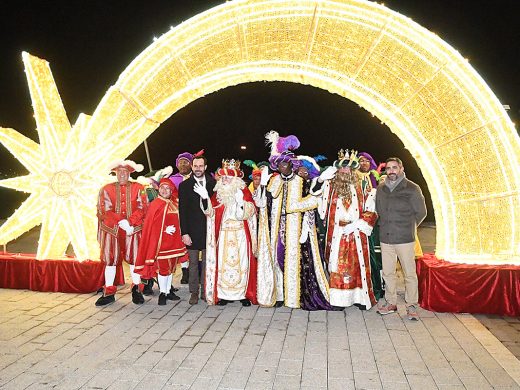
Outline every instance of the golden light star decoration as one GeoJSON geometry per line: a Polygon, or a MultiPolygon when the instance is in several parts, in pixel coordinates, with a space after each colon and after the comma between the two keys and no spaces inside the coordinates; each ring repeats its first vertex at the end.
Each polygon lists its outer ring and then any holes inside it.
{"type": "Polygon", "coordinates": [[[39,140],[39,144],[10,128],[0,128],[0,142],[30,171],[28,175],[11,178],[0,181],[0,186],[31,194],[0,228],[0,244],[4,245],[17,238],[34,227],[42,224],[36,257],[38,260],[63,258],[70,242],[77,260],[99,259],[99,246],[96,239],[97,223],[95,206],[99,188],[108,181],[108,177],[101,168],[97,170],[92,168],[98,159],[100,163],[111,157],[115,160],[122,156],[107,156],[105,150],[102,157],[95,151],[96,143],[91,143],[90,149],[83,144],[79,147],[80,134],[87,127],[90,116],[81,113],[75,125],[71,127],[51,72],[48,62],[24,52],[22,56],[33,106],[39,140]]]}

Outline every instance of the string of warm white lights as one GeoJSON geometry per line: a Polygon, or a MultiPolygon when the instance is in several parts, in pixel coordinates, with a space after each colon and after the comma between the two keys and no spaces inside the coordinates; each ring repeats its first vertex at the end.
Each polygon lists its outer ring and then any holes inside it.
{"type": "MultiPolygon", "coordinates": [[[[247,82],[264,81],[286,81],[311,85],[352,100],[376,116],[398,136],[416,159],[430,189],[437,223],[437,255],[448,260],[497,263],[520,263],[520,141],[514,126],[494,94],[464,57],[435,34],[419,26],[410,19],[374,2],[359,0],[237,0],[220,5],[185,22],[158,38],[131,63],[105,95],[91,118],[85,117],[71,129],[49,72],[35,63],[27,72],[40,138],[40,146],[10,130],[1,129],[0,139],[31,172],[30,177],[0,181],[0,185],[27,190],[33,194],[0,230],[0,243],[5,243],[42,220],[45,229],[40,240],[39,258],[61,254],[70,240],[79,258],[94,257],[95,219],[93,212],[95,193],[106,173],[103,168],[112,158],[125,158],[164,121],[190,102],[220,89],[247,82]],[[69,215],[66,219],[47,210],[51,204],[55,211],[65,207],[69,215]],[[29,178],[41,184],[34,191],[21,183],[29,178]],[[46,200],[44,208],[34,209],[35,205],[52,194],[53,201],[46,200]],[[78,241],[83,232],[90,240],[88,245],[78,241]],[[475,166],[486,166],[486,176],[481,175],[475,166]],[[82,216],[69,217],[78,206],[82,216]]],[[[32,63],[25,55],[26,68],[32,63]]]]}
{"type": "MultiPolygon", "coordinates": [[[[37,254],[37,259],[58,258],[64,255],[70,242],[76,255],[79,260],[99,257],[99,248],[96,238],[96,201],[98,188],[107,181],[107,175],[104,169],[87,170],[84,163],[84,156],[90,152],[86,149],[78,148],[78,136],[85,128],[89,117],[82,114],[72,129],[67,118],[53,78],[48,63],[24,52],[22,56],[25,67],[35,115],[39,140],[39,144],[11,129],[0,128],[0,140],[13,155],[29,170],[30,174],[0,181],[1,186],[32,194],[0,228],[0,243],[5,244],[37,225],[42,224],[37,254]]],[[[94,153],[90,158],[96,161],[94,153]]]]}

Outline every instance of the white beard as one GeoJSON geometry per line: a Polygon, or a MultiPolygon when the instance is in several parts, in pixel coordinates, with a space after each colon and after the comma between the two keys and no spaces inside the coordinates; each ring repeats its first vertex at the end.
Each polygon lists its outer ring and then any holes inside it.
{"type": "Polygon", "coordinates": [[[217,200],[222,204],[226,206],[230,206],[236,204],[235,195],[238,190],[242,190],[245,186],[245,182],[240,178],[235,177],[229,184],[223,184],[222,180],[218,181],[214,189],[217,194],[217,200]]]}

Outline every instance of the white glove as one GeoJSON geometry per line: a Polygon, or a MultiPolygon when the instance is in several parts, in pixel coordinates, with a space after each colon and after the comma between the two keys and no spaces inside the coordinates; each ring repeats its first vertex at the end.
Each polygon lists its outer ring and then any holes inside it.
{"type": "Polygon", "coordinates": [[[360,218],[355,222],[358,230],[363,233],[367,236],[370,236],[372,232],[373,228],[364,220],[360,218]]]}
{"type": "Polygon", "coordinates": [[[176,229],[174,225],[170,225],[166,227],[165,232],[166,234],[173,235],[176,231],[176,229]]]}
{"type": "Polygon", "coordinates": [[[351,223],[343,227],[342,235],[348,235],[352,233],[357,230],[357,228],[356,221],[351,223]]]}
{"type": "Polygon", "coordinates": [[[243,206],[244,202],[243,194],[242,190],[238,189],[235,194],[235,200],[238,205],[239,206],[243,206]]]}
{"type": "Polygon", "coordinates": [[[261,176],[260,185],[264,186],[268,184],[269,180],[272,175],[272,174],[269,173],[269,169],[267,166],[263,166],[261,169],[261,176]]]}
{"type": "Polygon", "coordinates": [[[205,200],[209,199],[209,194],[205,186],[199,183],[195,183],[194,187],[193,188],[194,192],[198,194],[201,198],[205,200]]]}
{"type": "Polygon", "coordinates": [[[123,219],[118,222],[119,227],[124,230],[127,231],[128,228],[130,228],[130,225],[127,219],[123,219]]]}
{"type": "Polygon", "coordinates": [[[337,171],[337,168],[333,166],[329,166],[331,167],[328,167],[320,174],[319,179],[320,182],[325,182],[323,181],[329,180],[333,178],[337,171]]]}
{"type": "Polygon", "coordinates": [[[261,208],[265,208],[267,205],[267,199],[264,193],[263,195],[260,186],[255,192],[253,196],[254,204],[255,202],[256,207],[261,208]]]}
{"type": "Polygon", "coordinates": [[[132,226],[130,226],[126,229],[125,229],[127,236],[131,236],[134,232],[134,227],[132,226]]]}

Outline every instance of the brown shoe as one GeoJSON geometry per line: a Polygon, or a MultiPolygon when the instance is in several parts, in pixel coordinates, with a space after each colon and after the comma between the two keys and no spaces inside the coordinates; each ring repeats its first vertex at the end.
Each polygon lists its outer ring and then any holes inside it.
{"type": "Polygon", "coordinates": [[[190,296],[189,303],[190,305],[194,305],[198,303],[198,293],[191,293],[191,298],[190,296]]]}

